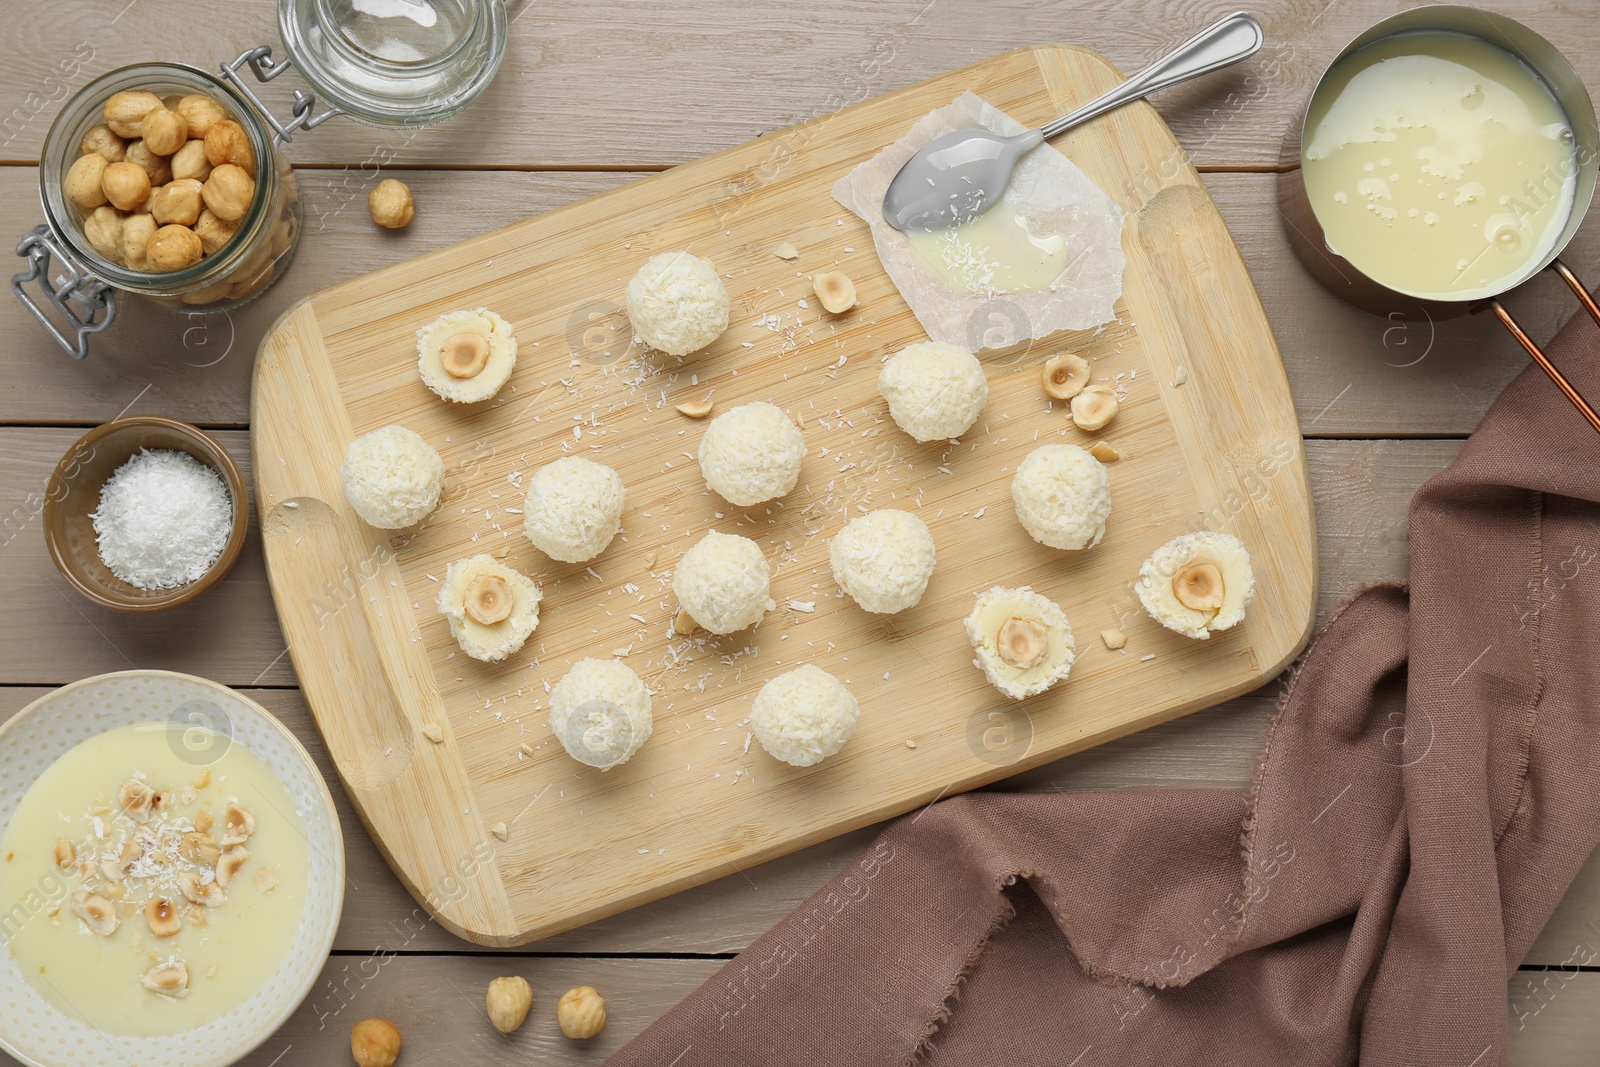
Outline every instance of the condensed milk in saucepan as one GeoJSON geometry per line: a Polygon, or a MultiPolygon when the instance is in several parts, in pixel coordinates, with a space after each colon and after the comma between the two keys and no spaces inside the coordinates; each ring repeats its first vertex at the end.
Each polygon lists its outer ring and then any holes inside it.
{"type": "Polygon", "coordinates": [[[1348,54],[1330,69],[1307,114],[1301,153],[1304,187],[1329,249],[1390,290],[1426,300],[1464,301],[1493,296],[1515,285],[1555,253],[1573,208],[1578,167],[1574,137],[1565,112],[1545,82],[1516,56],[1484,39],[1451,31],[1418,31],[1383,37],[1348,54]]]}

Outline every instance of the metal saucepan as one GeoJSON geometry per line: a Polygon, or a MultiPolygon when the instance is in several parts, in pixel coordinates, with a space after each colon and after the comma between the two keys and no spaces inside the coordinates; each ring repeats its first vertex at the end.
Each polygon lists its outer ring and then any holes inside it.
{"type": "MultiPolygon", "coordinates": [[[[1594,105],[1572,66],[1550,42],[1527,27],[1502,15],[1472,7],[1440,5],[1413,9],[1378,22],[1348,43],[1329,65],[1329,71],[1351,53],[1384,37],[1426,31],[1448,31],[1477,37],[1521,59],[1545,82],[1565,114],[1573,134],[1577,172],[1571,212],[1546,257],[1532,262],[1494,297],[1446,301],[1422,299],[1378,283],[1328,247],[1321,223],[1306,191],[1303,168],[1286,174],[1280,182],[1280,202],[1291,247],[1310,273],[1334,294],[1363,309],[1380,315],[1405,314],[1421,309],[1432,318],[1448,317],[1487,308],[1496,316],[1598,432],[1600,417],[1511,315],[1498,297],[1545,269],[1553,269],[1574,292],[1587,312],[1600,324],[1600,308],[1573,271],[1558,258],[1582,223],[1595,189],[1600,148],[1594,105]]],[[[1326,70],[1307,103],[1307,118],[1329,82],[1326,70]]],[[[1306,132],[1303,119],[1297,147],[1303,151],[1306,132]]]]}

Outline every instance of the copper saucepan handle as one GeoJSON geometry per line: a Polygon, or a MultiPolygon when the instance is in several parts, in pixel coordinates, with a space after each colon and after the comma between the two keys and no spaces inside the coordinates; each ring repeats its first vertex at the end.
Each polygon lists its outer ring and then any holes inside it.
{"type": "MultiPolygon", "coordinates": [[[[1495,299],[1489,302],[1497,318],[1525,349],[1529,355],[1582,414],[1596,431],[1600,433],[1600,416],[1546,355],[1539,346],[1518,324],[1499,300],[1495,299]]],[[[1596,324],[1600,326],[1600,307],[1571,269],[1558,259],[1550,265],[1572,290],[1596,324]]]]}

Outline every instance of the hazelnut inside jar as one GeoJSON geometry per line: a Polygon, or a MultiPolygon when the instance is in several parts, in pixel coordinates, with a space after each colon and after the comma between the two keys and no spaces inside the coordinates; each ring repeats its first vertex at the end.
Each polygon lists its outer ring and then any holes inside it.
{"type": "Polygon", "coordinates": [[[46,140],[40,180],[48,230],[58,239],[64,253],[95,279],[169,307],[201,312],[226,310],[263,292],[289,265],[300,231],[300,210],[294,174],[277,151],[265,121],[230,84],[203,71],[178,64],[147,64],[115,70],[84,87],[62,109],[46,140]]]}

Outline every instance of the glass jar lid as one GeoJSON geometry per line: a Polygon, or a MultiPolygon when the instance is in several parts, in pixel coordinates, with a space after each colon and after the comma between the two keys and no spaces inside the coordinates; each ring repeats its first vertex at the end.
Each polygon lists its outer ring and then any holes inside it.
{"type": "Polygon", "coordinates": [[[445,120],[475,99],[491,81],[504,56],[508,35],[508,21],[503,0],[279,0],[280,31],[288,55],[301,77],[314,89],[319,100],[360,121],[379,126],[419,126],[445,120]]]}

